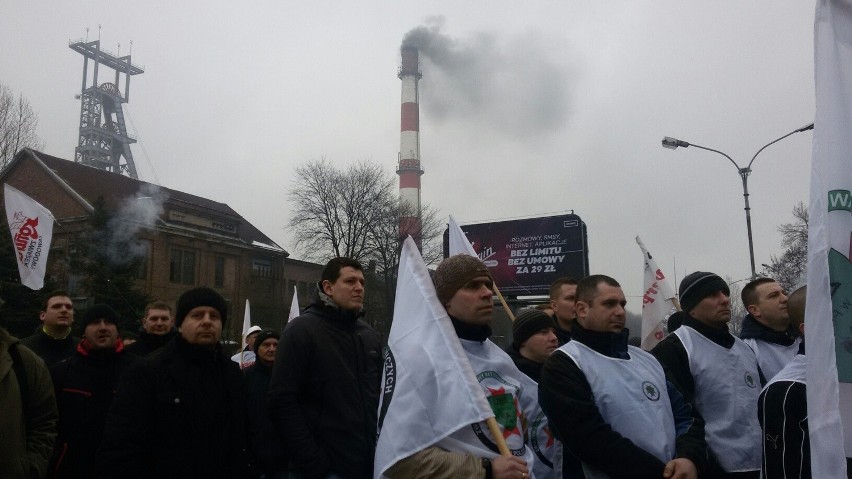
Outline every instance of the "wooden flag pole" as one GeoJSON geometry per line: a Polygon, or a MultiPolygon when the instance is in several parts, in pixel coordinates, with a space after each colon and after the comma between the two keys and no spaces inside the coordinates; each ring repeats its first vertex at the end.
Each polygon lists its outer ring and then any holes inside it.
{"type": "Polygon", "coordinates": [[[513,323],[515,321],[515,317],[498,288],[496,284],[493,284],[492,290],[498,297],[504,309],[513,323]]]}
{"type": "Polygon", "coordinates": [[[490,417],[486,419],[486,422],[490,432],[496,443],[499,451],[502,456],[510,457],[512,454],[507,445],[505,439],[502,434],[496,421],[495,417],[490,417]]]}

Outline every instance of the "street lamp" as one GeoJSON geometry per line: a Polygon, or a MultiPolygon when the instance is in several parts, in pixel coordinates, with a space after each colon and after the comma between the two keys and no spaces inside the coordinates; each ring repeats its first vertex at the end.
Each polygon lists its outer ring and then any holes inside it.
{"type": "Polygon", "coordinates": [[[743,187],[744,207],[746,215],[746,222],[748,238],[750,259],[751,273],[752,278],[756,277],[755,263],[750,212],[748,186],[748,177],[752,171],[751,167],[757,156],[765,149],[771,145],[793,134],[814,129],[814,123],[811,124],[795,130],[774,140],[760,148],[754,155],[751,160],[745,168],[740,167],[729,155],[717,150],[690,143],[671,137],[664,137],[662,141],[662,146],[669,149],[675,149],[679,147],[693,147],[717,153],[727,158],[735,167],[742,180],[743,187]]]}

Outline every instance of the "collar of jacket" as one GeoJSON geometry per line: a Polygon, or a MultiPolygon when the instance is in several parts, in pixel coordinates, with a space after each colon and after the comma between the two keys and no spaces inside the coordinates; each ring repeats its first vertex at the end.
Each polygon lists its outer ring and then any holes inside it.
{"type": "Polygon", "coordinates": [[[791,346],[795,341],[797,336],[795,328],[791,326],[785,331],[776,331],[761,323],[749,313],[745,317],[742,324],[742,329],[740,335],[740,339],[757,339],[784,346],[791,346]]]}
{"type": "Polygon", "coordinates": [[[571,340],[580,342],[597,352],[603,355],[614,358],[623,359],[629,359],[629,355],[627,350],[629,331],[625,327],[620,333],[592,331],[582,327],[577,320],[572,324],[571,336],[571,340]]]}
{"type": "Polygon", "coordinates": [[[177,335],[173,343],[179,354],[189,362],[204,367],[215,367],[220,361],[220,355],[221,345],[218,343],[212,348],[206,345],[198,345],[187,342],[181,335],[177,335]]]}
{"type": "Polygon", "coordinates": [[[317,288],[317,298],[312,305],[319,306],[327,311],[332,312],[334,316],[353,321],[363,316],[364,314],[364,309],[363,307],[357,311],[346,310],[342,310],[339,305],[332,300],[329,296],[322,291],[321,287],[321,283],[318,283],[317,288]]]}
{"type": "Polygon", "coordinates": [[[451,321],[454,328],[459,339],[481,342],[483,342],[491,336],[492,331],[489,325],[472,325],[461,321],[451,316],[450,317],[451,321]]]}
{"type": "Polygon", "coordinates": [[[733,346],[735,339],[726,326],[720,329],[709,326],[688,315],[683,320],[683,326],[689,326],[715,343],[729,350],[733,346]]]}
{"type": "Polygon", "coordinates": [[[97,358],[107,358],[113,356],[114,354],[121,353],[124,349],[124,345],[120,337],[118,337],[113,349],[93,349],[90,343],[84,337],[78,344],[76,349],[79,354],[86,357],[97,358]]]}

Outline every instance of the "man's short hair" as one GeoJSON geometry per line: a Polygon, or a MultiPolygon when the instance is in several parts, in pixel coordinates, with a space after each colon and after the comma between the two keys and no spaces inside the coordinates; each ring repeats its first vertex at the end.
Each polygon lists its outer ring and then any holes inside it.
{"type": "Polygon", "coordinates": [[[745,285],[741,293],[741,298],[744,306],[747,307],[751,305],[756,305],[759,301],[759,295],[757,291],[757,287],[763,284],[776,282],[776,280],[768,277],[761,277],[751,281],[745,285]]]}
{"type": "Polygon", "coordinates": [[[48,307],[49,300],[55,297],[70,297],[67,291],[61,290],[54,290],[49,293],[44,297],[41,308],[41,311],[46,311],[48,307]]]}
{"type": "Polygon", "coordinates": [[[557,279],[551,284],[549,291],[550,299],[553,300],[559,299],[558,298],[562,285],[576,285],[579,283],[574,278],[565,276],[557,279]]]}
{"type": "Polygon", "coordinates": [[[332,283],[335,283],[340,276],[341,270],[345,267],[351,267],[362,272],[363,270],[361,263],[353,259],[345,257],[338,257],[330,260],[323,269],[321,277],[321,281],[325,281],[327,280],[332,283]]]}
{"type": "Polygon", "coordinates": [[[787,305],[788,312],[791,325],[798,329],[798,326],[804,322],[805,318],[806,295],[807,287],[806,285],[797,289],[789,295],[787,305]]]}
{"type": "Polygon", "coordinates": [[[143,317],[147,318],[149,311],[153,309],[158,310],[168,310],[170,315],[172,315],[173,311],[171,306],[167,303],[158,299],[157,301],[153,301],[147,304],[145,308],[143,317]]]}
{"type": "Polygon", "coordinates": [[[591,305],[597,294],[598,284],[603,283],[613,287],[622,287],[614,278],[604,275],[599,274],[589,276],[580,281],[577,286],[576,296],[576,300],[591,305]]]}

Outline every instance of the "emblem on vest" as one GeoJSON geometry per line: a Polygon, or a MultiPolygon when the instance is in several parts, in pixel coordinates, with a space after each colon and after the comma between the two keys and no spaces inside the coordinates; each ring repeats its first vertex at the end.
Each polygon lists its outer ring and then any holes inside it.
{"type": "Polygon", "coordinates": [[[751,388],[755,388],[756,384],[753,377],[752,376],[747,370],[744,375],[744,380],[746,385],[751,388]]]}
{"type": "Polygon", "coordinates": [[[660,392],[657,386],[652,383],[648,381],[644,381],[642,384],[642,390],[644,394],[649,400],[654,401],[658,401],[660,397],[660,392]]]}
{"type": "MultiPolygon", "coordinates": [[[[526,449],[524,442],[526,432],[527,420],[520,408],[516,399],[518,387],[502,378],[496,371],[483,371],[477,375],[477,379],[485,391],[487,400],[493,412],[509,448],[514,456],[522,457],[525,453],[526,449]]],[[[497,446],[485,433],[478,423],[472,425],[473,431],[483,444],[494,452],[499,452],[497,446]]]]}

